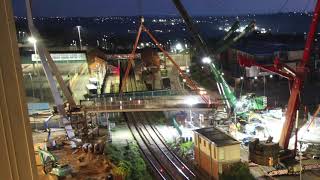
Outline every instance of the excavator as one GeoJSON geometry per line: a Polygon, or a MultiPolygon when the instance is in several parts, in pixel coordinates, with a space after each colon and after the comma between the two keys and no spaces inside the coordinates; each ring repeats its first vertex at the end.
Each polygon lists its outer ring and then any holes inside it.
{"type": "Polygon", "coordinates": [[[236,96],[226,81],[223,76],[223,72],[218,68],[216,60],[212,61],[211,59],[214,59],[214,54],[220,53],[224,51],[233,44],[237,42],[241,38],[249,33],[253,30],[255,26],[255,22],[253,21],[242,31],[238,34],[235,33],[238,28],[240,24],[239,21],[236,21],[225,35],[217,44],[218,48],[214,51],[210,51],[207,46],[196,27],[193,23],[192,19],[183,5],[180,0],[172,0],[173,3],[183,19],[188,28],[191,33],[197,48],[199,48],[200,53],[199,55],[206,58],[202,59],[204,63],[209,65],[211,72],[213,76],[216,81],[219,92],[221,96],[222,96],[228,110],[236,114],[236,115],[244,117],[246,113],[252,110],[262,110],[266,108],[267,104],[266,97],[257,97],[253,94],[243,96],[239,99],[236,98],[236,96]]]}

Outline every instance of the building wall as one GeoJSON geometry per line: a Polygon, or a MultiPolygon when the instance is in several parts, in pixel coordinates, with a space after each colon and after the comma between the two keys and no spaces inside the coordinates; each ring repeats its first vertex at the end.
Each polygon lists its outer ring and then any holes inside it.
{"type": "Polygon", "coordinates": [[[287,53],[288,55],[288,59],[289,61],[293,60],[297,60],[302,59],[303,54],[303,50],[298,50],[296,51],[288,51],[287,53]]]}
{"type": "Polygon", "coordinates": [[[232,163],[240,161],[240,144],[229,145],[225,146],[218,147],[213,143],[199,134],[195,133],[194,138],[195,145],[194,150],[194,154],[195,160],[198,165],[199,166],[215,179],[218,179],[220,174],[222,173],[224,169],[229,167],[232,163]]]}
{"type": "Polygon", "coordinates": [[[218,160],[219,162],[223,162],[238,161],[240,160],[240,145],[238,144],[234,144],[236,145],[231,145],[219,147],[217,148],[218,150],[218,155],[219,153],[218,160]]]}

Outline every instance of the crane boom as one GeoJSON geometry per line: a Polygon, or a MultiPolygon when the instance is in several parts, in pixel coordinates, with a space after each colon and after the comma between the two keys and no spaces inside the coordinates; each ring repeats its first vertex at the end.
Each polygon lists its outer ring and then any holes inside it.
{"type": "Polygon", "coordinates": [[[225,34],[223,38],[218,41],[215,46],[215,54],[217,54],[218,48],[219,50],[228,39],[232,39],[232,36],[233,38],[236,31],[240,26],[240,22],[237,20],[225,34]]]}
{"type": "Polygon", "coordinates": [[[279,58],[275,58],[273,66],[269,66],[261,65],[257,64],[252,58],[246,57],[242,55],[238,55],[239,64],[248,67],[253,66],[257,66],[263,69],[277,74],[281,76],[286,78],[291,81],[291,93],[288,101],[288,105],[287,110],[285,116],[285,120],[281,134],[279,142],[280,147],[284,149],[288,149],[288,147],[293,128],[293,124],[295,123],[296,117],[296,113],[299,107],[300,99],[299,97],[301,92],[304,80],[307,72],[308,72],[307,65],[310,59],[311,51],[315,35],[319,21],[320,5],[320,1],[318,0],[316,4],[306,42],[302,58],[295,71],[291,68],[284,64],[280,63],[279,58]]]}
{"type": "MultiPolygon", "coordinates": [[[[55,104],[60,115],[61,120],[65,127],[66,132],[69,139],[73,139],[75,136],[75,134],[69,121],[65,110],[63,100],[56,85],[56,81],[54,79],[54,74],[55,74],[58,81],[58,79],[63,80],[57,70],[56,73],[52,73],[56,70],[53,69],[55,68],[49,67],[51,59],[51,63],[55,64],[54,63],[50,55],[41,41],[39,41],[37,45],[37,49],[43,66],[44,71],[48,80],[51,92],[52,93],[55,104]]],[[[39,39],[40,35],[35,26],[34,26],[31,9],[31,5],[29,0],[26,0],[27,17],[28,21],[28,26],[31,33],[34,37],[39,39]]]]}
{"type": "MultiPolygon", "coordinates": [[[[260,101],[261,97],[257,97],[257,100],[254,99],[250,100],[250,103],[245,103],[241,106],[248,106],[245,108],[241,108],[243,107],[237,108],[237,99],[234,93],[223,77],[223,73],[216,67],[215,60],[209,63],[210,70],[213,75],[218,87],[220,95],[222,96],[228,109],[236,111],[238,109],[254,109],[257,107],[258,109],[265,108],[266,106],[265,100],[260,101]],[[261,104],[255,104],[257,103],[263,103],[261,104]]],[[[205,42],[201,36],[198,30],[194,24],[192,19],[183,5],[180,0],[172,0],[176,8],[179,12],[184,21],[192,35],[193,38],[197,46],[200,50],[203,56],[211,56],[212,59],[215,52],[210,52],[205,42]]],[[[216,50],[218,53],[223,51],[229,47],[238,40],[249,32],[251,32],[255,25],[255,22],[251,22],[238,36],[232,36],[233,34],[239,26],[239,22],[237,20],[231,28],[227,33],[224,38],[220,41],[223,45],[216,50]]],[[[242,114],[244,111],[239,112],[242,114]]]]}
{"type": "Polygon", "coordinates": [[[289,144],[289,142],[293,128],[293,125],[295,121],[295,117],[296,111],[297,110],[299,106],[300,100],[299,98],[303,83],[306,73],[308,72],[307,65],[309,63],[311,52],[311,50],[313,43],[319,20],[320,6],[320,1],[318,0],[316,4],[311,23],[309,32],[307,37],[305,46],[302,59],[298,66],[296,71],[296,75],[292,83],[291,90],[291,94],[288,103],[288,107],[286,113],[286,117],[281,134],[279,144],[282,148],[287,149],[289,144]]]}
{"type": "Polygon", "coordinates": [[[182,17],[184,21],[187,26],[187,27],[192,34],[192,36],[195,42],[205,56],[207,56],[209,53],[209,51],[205,42],[201,36],[195,25],[194,27],[193,21],[191,17],[188,13],[184,6],[183,5],[180,0],[172,0],[172,1],[182,17]]]}
{"type": "MultiPolygon", "coordinates": [[[[71,106],[76,106],[76,104],[69,89],[67,87],[63,80],[61,75],[49,52],[46,48],[43,48],[43,52],[46,60],[47,60],[49,67],[50,65],[51,71],[56,78],[57,81],[63,93],[67,100],[67,101],[70,105],[71,106]]],[[[37,39],[39,39],[40,38],[40,34],[34,25],[32,17],[32,13],[30,1],[28,0],[26,0],[27,13],[28,27],[32,35],[33,36],[37,39]]],[[[45,47],[44,46],[42,42],[37,42],[39,48],[39,45],[43,47],[45,47]]]]}
{"type": "MultiPolygon", "coordinates": [[[[221,40],[223,40],[219,45],[218,43],[219,47],[213,52],[216,54],[218,54],[224,51],[232,45],[234,44],[240,39],[246,35],[254,30],[255,26],[255,21],[251,21],[244,29],[244,30],[239,33],[238,35],[232,36],[232,35],[234,32],[231,34],[230,34],[228,38],[224,38],[221,40]]],[[[235,23],[237,23],[236,21],[235,23]]]]}

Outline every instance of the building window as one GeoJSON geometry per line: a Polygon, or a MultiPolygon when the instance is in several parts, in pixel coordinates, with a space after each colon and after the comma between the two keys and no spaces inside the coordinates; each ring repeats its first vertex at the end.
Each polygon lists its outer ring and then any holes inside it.
{"type": "Polygon", "coordinates": [[[204,141],[204,147],[206,147],[206,141],[204,141]]]}
{"type": "Polygon", "coordinates": [[[214,159],[216,159],[217,158],[216,151],[217,148],[215,147],[213,147],[214,151],[214,159]]]}
{"type": "Polygon", "coordinates": [[[199,144],[201,144],[201,138],[199,136],[199,140],[198,138],[199,141],[199,144]]]}

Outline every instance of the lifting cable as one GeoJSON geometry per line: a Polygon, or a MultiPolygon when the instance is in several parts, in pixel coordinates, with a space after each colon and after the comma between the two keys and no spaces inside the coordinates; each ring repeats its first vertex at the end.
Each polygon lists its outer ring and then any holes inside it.
{"type": "Polygon", "coordinates": [[[245,68],[244,66],[244,68],[239,71],[243,71],[240,73],[242,73],[240,77],[241,85],[240,90],[240,95],[239,96],[241,99],[242,93],[244,82],[245,68]]]}
{"type": "Polygon", "coordinates": [[[319,104],[317,109],[313,115],[311,120],[308,125],[306,130],[308,131],[308,130],[310,126],[314,121],[316,116],[320,113],[320,106],[319,104]]]}
{"type": "Polygon", "coordinates": [[[284,4],[282,5],[278,11],[278,13],[282,13],[281,12],[286,6],[289,0],[285,0],[284,4]]]}
{"type": "Polygon", "coordinates": [[[306,12],[307,9],[311,3],[311,0],[306,0],[306,4],[302,12],[306,12]]]}
{"type": "Polygon", "coordinates": [[[142,0],[137,0],[138,14],[136,15],[140,16],[144,15],[142,13],[143,8],[142,7],[142,0]]]}
{"type": "Polygon", "coordinates": [[[210,104],[210,100],[205,97],[204,95],[200,94],[199,87],[182,71],[180,67],[173,59],[169,54],[167,51],[165,51],[158,41],[156,39],[147,28],[143,25],[144,20],[145,19],[141,18],[141,22],[139,28],[136,38],[134,46],[129,58],[128,65],[126,69],[124,77],[122,78],[122,82],[120,91],[119,93],[120,97],[122,96],[124,87],[130,70],[136,53],[137,47],[139,40],[141,37],[141,33],[144,32],[149,36],[154,43],[179,71],[179,75],[183,78],[186,79],[186,83],[191,86],[191,88],[197,92],[204,101],[205,103],[210,104]]]}

